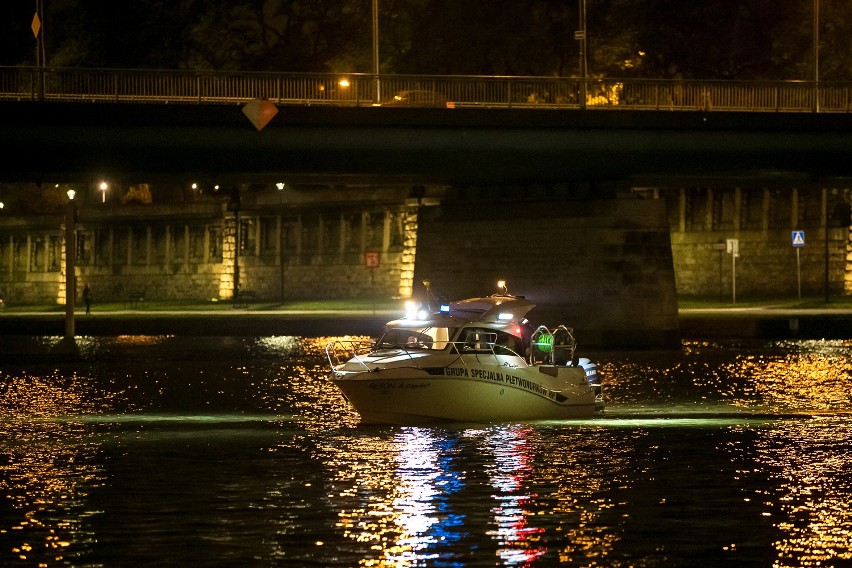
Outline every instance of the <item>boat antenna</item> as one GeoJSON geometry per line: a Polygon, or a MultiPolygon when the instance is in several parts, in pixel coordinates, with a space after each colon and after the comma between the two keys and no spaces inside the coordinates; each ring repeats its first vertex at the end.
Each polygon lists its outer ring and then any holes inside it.
{"type": "Polygon", "coordinates": [[[426,297],[427,311],[431,313],[431,309],[430,296],[432,296],[431,289],[431,282],[428,280],[423,280],[422,282],[426,290],[426,297]]]}

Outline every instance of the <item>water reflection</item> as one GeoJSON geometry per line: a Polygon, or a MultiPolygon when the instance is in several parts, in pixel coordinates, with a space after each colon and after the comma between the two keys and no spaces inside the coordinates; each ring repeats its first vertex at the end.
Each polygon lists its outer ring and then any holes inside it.
{"type": "Polygon", "coordinates": [[[85,517],[95,513],[86,506],[87,494],[104,480],[103,469],[91,460],[98,450],[96,443],[78,440],[81,424],[71,421],[59,424],[49,418],[81,411],[96,412],[105,404],[99,397],[93,397],[89,379],[75,375],[67,376],[54,372],[45,376],[0,374],[0,411],[3,419],[0,423],[0,492],[5,502],[4,515],[0,524],[0,540],[5,546],[0,552],[0,563],[5,564],[3,554],[11,553],[15,561],[26,562],[35,566],[66,562],[78,552],[81,543],[90,542],[94,537],[85,527],[85,517]]]}
{"type": "Polygon", "coordinates": [[[98,359],[69,366],[34,365],[0,371],[0,565],[112,565],[124,554],[148,563],[209,565],[310,563],[345,566],[540,566],[719,565],[825,566],[852,563],[852,474],[847,458],[851,451],[852,342],[792,342],[746,349],[690,342],[680,353],[613,354],[601,357],[610,405],[603,418],[522,424],[409,427],[365,427],[326,377],[325,338],[224,338],[196,344],[182,337],[129,337],[99,338],[84,344],[98,359]]]}
{"type": "Polygon", "coordinates": [[[754,444],[754,468],[749,474],[749,478],[764,480],[757,493],[764,506],[763,514],[771,521],[779,533],[773,544],[778,554],[772,565],[778,567],[848,565],[852,560],[852,511],[848,508],[852,494],[852,477],[847,453],[852,435],[852,428],[846,419],[823,417],[800,421],[785,421],[774,428],[761,431],[754,444]]]}
{"type": "Polygon", "coordinates": [[[530,503],[537,497],[526,488],[526,482],[532,471],[533,454],[527,438],[531,429],[516,426],[504,428],[495,428],[488,432],[484,440],[495,461],[485,467],[495,491],[494,497],[496,503],[492,510],[497,528],[488,533],[499,543],[498,555],[504,565],[515,566],[526,566],[547,550],[538,537],[545,530],[535,525],[535,513],[530,510],[530,503]]]}

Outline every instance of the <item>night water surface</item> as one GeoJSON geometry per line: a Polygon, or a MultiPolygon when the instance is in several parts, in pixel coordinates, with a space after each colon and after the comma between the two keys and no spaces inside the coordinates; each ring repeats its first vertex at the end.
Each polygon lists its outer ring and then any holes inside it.
{"type": "Polygon", "coordinates": [[[592,354],[601,368],[608,408],[601,418],[555,422],[447,425],[429,427],[359,426],[357,416],[327,378],[326,339],[127,337],[80,339],[83,363],[6,365],[0,371],[0,566],[721,566],[840,566],[852,563],[852,403],[852,341],[802,341],[749,346],[685,343],[681,352],[592,354]]]}

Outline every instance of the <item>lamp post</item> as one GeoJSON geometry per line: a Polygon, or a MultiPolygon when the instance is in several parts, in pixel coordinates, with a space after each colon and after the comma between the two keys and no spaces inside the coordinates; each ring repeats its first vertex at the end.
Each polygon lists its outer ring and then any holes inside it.
{"type": "Polygon", "coordinates": [[[813,69],[814,91],[814,108],[815,112],[819,112],[820,108],[819,101],[819,0],[813,0],[813,69]]]}
{"type": "Polygon", "coordinates": [[[234,187],[231,192],[230,205],[234,212],[235,233],[234,246],[234,253],[233,280],[232,307],[236,308],[239,302],[240,274],[239,257],[242,244],[241,239],[240,214],[241,202],[240,190],[239,187],[234,187]]]}
{"type": "Polygon", "coordinates": [[[381,103],[380,92],[379,67],[379,39],[378,16],[378,0],[372,0],[372,44],[373,66],[373,71],[375,87],[375,103],[381,103]]]}
{"type": "Polygon", "coordinates": [[[575,38],[579,43],[579,62],[581,83],[580,90],[580,108],[586,109],[588,70],[588,61],[587,50],[588,46],[587,31],[586,0],[580,0],[579,5],[579,30],[575,32],[575,38]]]}
{"type": "Polygon", "coordinates": [[[70,188],[67,192],[68,200],[65,222],[65,285],[66,289],[65,298],[65,339],[73,341],[75,334],[74,310],[76,298],[76,283],[75,272],[76,250],[76,203],[74,199],[76,192],[70,188]]]}

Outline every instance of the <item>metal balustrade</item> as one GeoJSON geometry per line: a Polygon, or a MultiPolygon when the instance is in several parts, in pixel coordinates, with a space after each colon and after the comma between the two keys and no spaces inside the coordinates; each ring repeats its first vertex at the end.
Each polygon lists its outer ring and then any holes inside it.
{"type": "Polygon", "coordinates": [[[850,112],[852,108],[852,83],[816,83],[805,81],[707,81],[628,79],[589,79],[584,86],[580,78],[485,76],[439,76],[297,73],[254,73],[147,70],[13,67],[0,67],[0,100],[35,101],[236,104],[255,99],[268,99],[280,105],[480,107],[487,108],[575,108],[604,109],[803,112],[850,112]]]}

